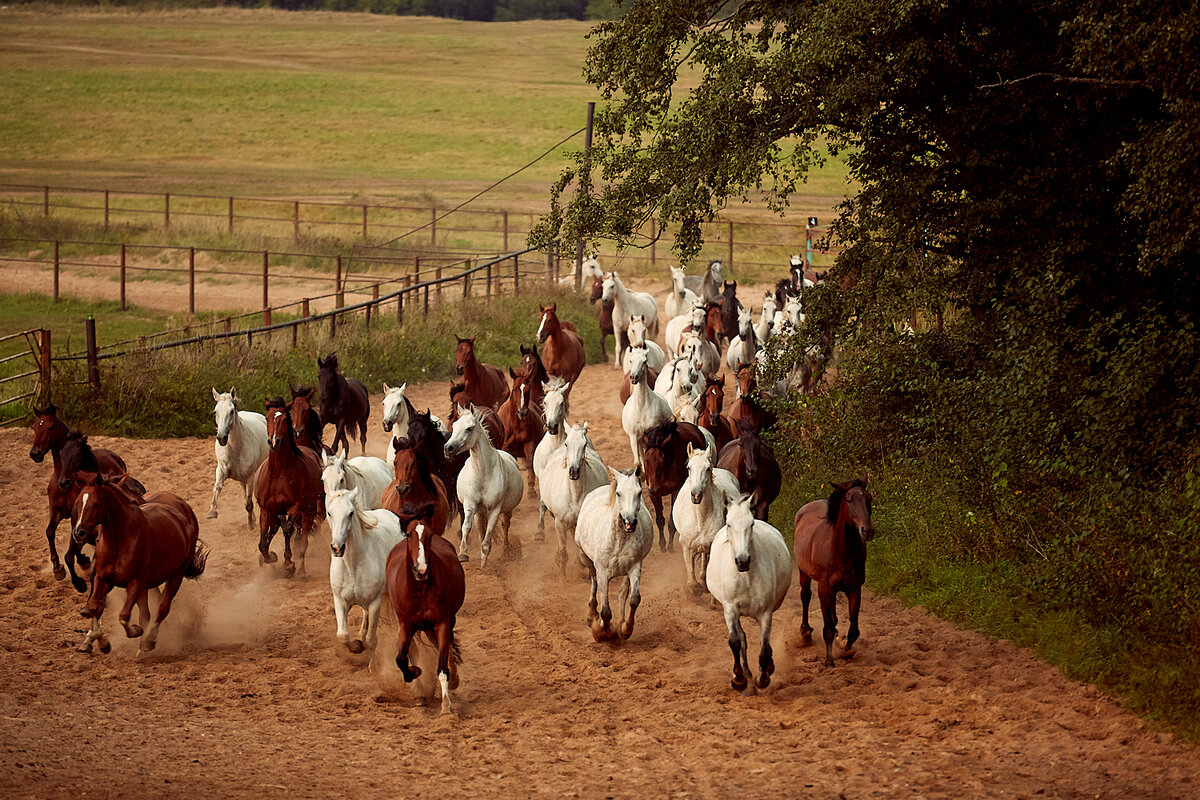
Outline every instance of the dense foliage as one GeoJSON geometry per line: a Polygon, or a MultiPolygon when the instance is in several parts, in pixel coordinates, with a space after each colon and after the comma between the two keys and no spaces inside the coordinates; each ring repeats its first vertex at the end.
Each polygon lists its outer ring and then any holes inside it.
{"type": "MultiPolygon", "coordinates": [[[[836,331],[843,356],[831,396],[793,412],[794,449],[838,453],[843,470],[864,465],[888,475],[937,475],[894,504],[961,509],[955,537],[924,529],[936,542],[935,559],[1012,563],[1020,589],[1046,608],[1070,608],[1091,625],[1112,625],[1168,651],[1175,664],[1200,665],[1200,498],[1197,494],[1200,414],[1200,146],[1200,90],[1194,56],[1200,35],[1200,12],[1194,3],[1064,1],[1041,3],[851,0],[722,3],[687,0],[638,0],[620,20],[599,25],[584,71],[609,102],[599,113],[590,174],[581,159],[555,185],[552,209],[533,236],[540,243],[611,238],[631,244],[645,219],[678,231],[674,248],[684,258],[699,250],[701,224],[732,199],[761,197],[782,213],[825,147],[846,159],[860,188],[842,206],[831,237],[845,248],[824,287],[810,297],[807,338],[836,331]],[[896,335],[900,319],[916,323],[917,336],[896,335]]],[[[1200,684],[1194,679],[1159,688],[1181,708],[1200,709],[1200,684]]]]}

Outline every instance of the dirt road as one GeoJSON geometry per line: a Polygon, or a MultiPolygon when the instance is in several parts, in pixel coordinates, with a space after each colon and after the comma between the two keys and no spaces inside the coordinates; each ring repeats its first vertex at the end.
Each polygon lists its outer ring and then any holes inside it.
{"type": "MultiPolygon", "coordinates": [[[[417,708],[388,660],[395,654],[394,623],[384,623],[377,668],[337,645],[328,582],[328,529],[322,526],[311,544],[307,578],[284,580],[277,564],[262,568],[233,483],[226,486],[219,520],[200,520],[212,554],[204,578],[184,586],[155,656],[138,663],[109,606],[105,624],[115,646],[108,656],[76,653],[84,629],[81,596],[49,573],[45,548],[45,486],[51,467],[28,461],[29,431],[0,431],[0,525],[0,795],[7,797],[156,796],[354,797],[949,797],[1183,798],[1200,796],[1200,752],[1146,726],[1099,692],[1072,682],[1021,648],[964,631],[884,597],[865,596],[857,655],[828,670],[818,663],[819,647],[799,648],[799,593],[792,592],[775,619],[776,680],[766,692],[747,697],[731,690],[725,628],[719,612],[685,594],[681,555],[653,553],[647,561],[635,636],[621,646],[594,644],[584,623],[587,584],[555,573],[552,542],[535,543],[536,502],[527,496],[513,523],[524,544],[524,560],[507,562],[498,546],[485,573],[474,558],[467,566],[468,594],[458,625],[465,650],[457,717],[441,717],[436,704],[417,708]]],[[[209,503],[214,462],[212,440],[133,441],[92,437],[93,443],[117,449],[149,488],[177,491],[203,515],[209,503]]],[[[572,420],[587,420],[606,462],[625,467],[631,462],[610,367],[590,366],[573,393],[572,420]]],[[[436,382],[410,391],[417,407],[445,411],[445,384],[436,382]]],[[[383,455],[385,443],[375,397],[368,454],[383,455]]]]}

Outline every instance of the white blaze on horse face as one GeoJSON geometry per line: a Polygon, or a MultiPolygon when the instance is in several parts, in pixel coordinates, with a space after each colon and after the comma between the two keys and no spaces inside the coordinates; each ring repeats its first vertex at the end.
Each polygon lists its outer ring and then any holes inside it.
{"type": "Polygon", "coordinates": [[[537,334],[538,341],[543,341],[546,335],[545,330],[550,311],[546,308],[542,313],[537,334]]]}
{"type": "Polygon", "coordinates": [[[77,519],[77,524],[81,526],[84,520],[87,506],[90,501],[90,492],[85,491],[81,495],[79,499],[80,504],[77,519]]]}
{"type": "Polygon", "coordinates": [[[418,541],[418,547],[416,567],[417,574],[423,576],[427,573],[428,567],[424,543],[426,527],[422,524],[418,524],[416,530],[416,534],[418,541]]]}
{"type": "Polygon", "coordinates": [[[524,416],[528,411],[528,387],[525,383],[520,386],[520,398],[518,406],[518,410],[521,416],[524,416]]]}

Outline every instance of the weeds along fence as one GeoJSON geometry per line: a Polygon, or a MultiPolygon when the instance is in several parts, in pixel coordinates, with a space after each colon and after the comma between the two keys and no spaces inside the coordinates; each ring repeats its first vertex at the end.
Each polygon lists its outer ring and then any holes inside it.
{"type": "MultiPolygon", "coordinates": [[[[506,253],[525,240],[539,213],[531,211],[459,209],[450,213],[437,207],[268,198],[0,183],[4,203],[26,216],[63,219],[100,226],[145,225],[231,235],[241,231],[294,242],[323,238],[354,239],[369,254],[380,258],[394,257],[397,240],[406,248],[452,251],[475,255],[506,253]]],[[[739,269],[751,275],[779,269],[792,253],[809,253],[813,264],[828,264],[837,251],[814,251],[811,244],[823,233],[807,220],[829,212],[829,206],[796,209],[806,222],[770,221],[750,216],[729,216],[704,225],[705,246],[700,259],[720,258],[735,275],[739,269]]],[[[639,234],[636,247],[621,254],[623,269],[645,275],[673,263],[664,231],[652,219],[639,234]]]]}

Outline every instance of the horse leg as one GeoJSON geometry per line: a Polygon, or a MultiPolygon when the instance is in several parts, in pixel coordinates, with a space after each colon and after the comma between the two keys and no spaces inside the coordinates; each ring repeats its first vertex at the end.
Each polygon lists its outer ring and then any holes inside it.
{"type": "Polygon", "coordinates": [[[315,524],[315,518],[312,514],[306,513],[302,513],[298,534],[296,540],[297,573],[302,576],[306,575],[305,564],[305,558],[312,529],[315,524]]]}
{"type": "Polygon", "coordinates": [[[243,482],[243,489],[245,497],[245,508],[247,515],[248,526],[252,531],[255,525],[253,497],[253,488],[250,480],[243,482]]]}
{"type": "Polygon", "coordinates": [[[209,519],[214,519],[218,518],[218,512],[217,505],[219,496],[225,482],[229,474],[228,465],[218,460],[215,472],[215,476],[210,507],[207,517],[209,519]]]}
{"type": "Polygon", "coordinates": [[[106,605],[107,595],[111,588],[98,574],[93,581],[93,589],[86,608],[85,615],[91,617],[92,624],[84,639],[77,649],[81,652],[88,653],[92,651],[92,643],[96,641],[102,653],[108,653],[111,649],[111,645],[101,629],[100,620],[106,605]]]}
{"type": "Polygon", "coordinates": [[[522,544],[519,536],[513,536],[511,530],[512,511],[502,513],[500,523],[503,527],[506,557],[516,561],[521,560],[522,554],[522,544]]]}
{"type": "Polygon", "coordinates": [[[773,660],[773,654],[770,642],[770,637],[773,614],[773,610],[767,610],[759,619],[761,638],[761,647],[759,659],[760,674],[756,684],[761,689],[765,689],[770,683],[775,667],[773,660]]]}
{"type": "Polygon", "coordinates": [[[365,456],[365,446],[367,438],[367,419],[364,418],[358,422],[361,451],[360,455],[365,456]]]}
{"type": "Polygon", "coordinates": [[[140,646],[138,657],[142,657],[145,653],[155,649],[160,626],[170,612],[174,597],[182,584],[186,567],[185,564],[164,584],[158,600],[157,609],[154,620],[147,631],[140,646]]]}
{"type": "Polygon", "coordinates": [[[77,544],[72,536],[71,538],[64,558],[66,569],[70,576],[72,585],[77,592],[83,593],[87,591],[88,585],[86,581],[76,573],[76,563],[78,562],[81,568],[87,566],[88,560],[80,552],[81,545],[77,544]]]}
{"type": "Polygon", "coordinates": [[[858,616],[861,600],[861,586],[860,588],[847,592],[848,610],[850,621],[845,648],[842,656],[849,657],[851,654],[851,650],[855,642],[859,637],[858,616]]]}
{"type": "Polygon", "coordinates": [[[823,637],[826,648],[825,666],[830,667],[834,666],[832,655],[832,646],[836,633],[837,618],[836,613],[836,592],[828,583],[818,582],[818,592],[823,618],[823,637]]]}
{"type": "Polygon", "coordinates": [[[802,606],[802,625],[800,630],[802,638],[801,646],[810,646],[812,643],[812,629],[809,623],[809,605],[812,593],[811,588],[811,580],[809,576],[801,570],[799,573],[799,578],[802,606]]]}
{"type": "Polygon", "coordinates": [[[415,630],[410,628],[404,622],[400,622],[398,634],[399,642],[399,649],[396,659],[396,665],[400,670],[406,682],[410,683],[418,677],[422,671],[418,666],[409,664],[409,650],[415,630]]]}
{"type": "Polygon", "coordinates": [[[630,435],[630,445],[635,467],[641,466],[641,455],[639,450],[637,437],[630,435]]]}
{"type": "Polygon", "coordinates": [[[355,650],[349,640],[348,625],[348,614],[350,605],[338,591],[332,592],[335,615],[336,627],[336,637],[339,642],[347,647],[350,652],[361,652],[361,646],[359,650],[355,650]]]}
{"type": "Polygon", "coordinates": [[[147,602],[144,597],[146,590],[141,581],[136,579],[130,581],[126,587],[126,597],[118,617],[120,623],[123,627],[128,638],[139,638],[143,633],[143,628],[130,620],[132,609],[135,603],[147,602]]]}
{"type": "Polygon", "coordinates": [[[628,345],[626,330],[620,329],[614,326],[614,335],[615,341],[614,348],[614,370],[622,370],[622,360],[625,349],[628,345]]]}
{"type": "Polygon", "coordinates": [[[539,514],[538,525],[535,534],[535,542],[544,541],[544,535],[545,519],[547,508],[544,502],[541,498],[539,493],[539,514]]]}
{"type": "MultiPolygon", "coordinates": [[[[668,535],[668,552],[674,552],[674,545],[677,532],[677,528],[674,522],[673,513],[666,516],[668,535]]],[[[671,495],[672,513],[679,493],[677,492],[671,495]]]]}
{"type": "Polygon", "coordinates": [[[746,688],[746,694],[754,694],[755,679],[750,669],[748,660],[749,656],[749,651],[748,642],[744,627],[741,623],[739,615],[737,622],[737,629],[740,641],[740,650],[741,664],[748,684],[746,688]]]}
{"type": "Polygon", "coordinates": [[[50,560],[54,576],[56,580],[61,580],[65,578],[67,574],[66,570],[60,562],[56,547],[55,536],[57,527],[64,516],[60,513],[52,506],[50,510],[50,518],[46,530],[46,535],[48,542],[50,554],[50,560]]]}
{"type": "Polygon", "coordinates": [[[260,555],[260,564],[274,563],[277,559],[276,555],[270,551],[270,544],[279,527],[277,519],[273,521],[266,511],[260,507],[259,521],[260,539],[259,545],[260,555]]]}
{"type": "Polygon", "coordinates": [[[450,621],[442,620],[435,628],[435,632],[439,654],[438,658],[437,675],[441,692],[441,714],[454,713],[450,695],[450,663],[453,659],[453,631],[450,621]]]}
{"type": "Polygon", "coordinates": [[[628,590],[628,604],[627,613],[621,633],[622,639],[629,639],[633,631],[636,611],[640,603],[640,581],[642,565],[639,561],[630,570],[626,579],[628,590]]]}
{"type": "Polygon", "coordinates": [[[464,504],[458,556],[460,562],[465,562],[469,561],[468,547],[469,537],[477,510],[476,504],[464,504]]]}
{"type": "Polygon", "coordinates": [[[290,578],[295,574],[296,566],[293,562],[291,544],[293,535],[296,529],[296,525],[290,517],[286,515],[281,515],[280,524],[284,538],[283,573],[285,577],[290,578]]]}
{"type": "Polygon", "coordinates": [[[658,530],[660,552],[667,552],[666,541],[664,531],[666,524],[664,518],[662,503],[662,497],[657,495],[651,494],[651,500],[655,514],[655,519],[658,530]]]}
{"type": "Polygon", "coordinates": [[[367,648],[374,650],[377,644],[378,638],[378,624],[383,601],[383,594],[380,594],[366,609],[363,629],[364,635],[363,642],[367,648]]]}
{"type": "Polygon", "coordinates": [[[492,547],[492,535],[500,518],[500,508],[488,509],[486,524],[481,541],[481,559],[480,570],[486,568],[486,563],[492,547]]]}
{"type": "Polygon", "coordinates": [[[609,584],[612,577],[607,570],[597,568],[595,580],[599,603],[599,628],[594,621],[592,627],[593,638],[598,642],[611,637],[612,630],[611,625],[612,613],[609,596],[609,584]]]}
{"type": "Polygon", "coordinates": [[[581,549],[579,552],[579,558],[588,571],[590,582],[590,594],[586,621],[589,627],[592,628],[598,616],[597,607],[598,603],[597,600],[598,586],[597,575],[594,563],[581,549]]]}
{"type": "Polygon", "coordinates": [[[363,607],[363,616],[358,635],[356,639],[349,641],[347,647],[351,653],[360,653],[364,650],[369,639],[369,634],[371,627],[370,607],[363,607]]]}
{"type": "Polygon", "coordinates": [[[557,536],[557,547],[555,555],[555,562],[560,568],[562,574],[565,578],[566,572],[566,566],[568,561],[567,544],[567,538],[568,530],[562,523],[555,519],[555,524],[557,536]]]}
{"type": "Polygon", "coordinates": [[[741,652],[742,644],[738,614],[734,606],[725,606],[724,615],[729,633],[728,641],[733,657],[733,677],[731,681],[732,688],[738,691],[744,691],[748,685],[747,675],[743,670],[743,660],[741,652]]]}

